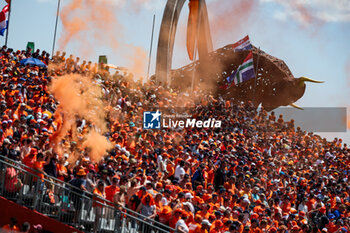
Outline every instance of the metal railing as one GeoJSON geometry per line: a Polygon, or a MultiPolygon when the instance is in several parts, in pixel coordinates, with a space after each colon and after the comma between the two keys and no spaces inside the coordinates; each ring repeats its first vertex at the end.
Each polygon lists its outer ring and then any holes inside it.
{"type": "Polygon", "coordinates": [[[118,206],[111,202],[88,192],[81,192],[71,185],[55,178],[47,175],[42,176],[42,174],[16,161],[0,155],[0,195],[19,204],[41,213],[57,220],[65,224],[70,225],[84,232],[107,232],[130,233],[142,232],[143,233],[161,233],[176,232],[172,228],[124,207],[118,206]]]}

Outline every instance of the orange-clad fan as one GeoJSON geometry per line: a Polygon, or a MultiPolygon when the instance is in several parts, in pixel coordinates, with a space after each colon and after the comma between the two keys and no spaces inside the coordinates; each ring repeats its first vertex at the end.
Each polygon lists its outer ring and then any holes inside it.
{"type": "Polygon", "coordinates": [[[147,221],[141,224],[144,230],[150,231],[151,219],[157,221],[154,225],[161,227],[169,226],[181,232],[192,233],[271,233],[277,232],[308,233],[347,233],[350,229],[350,187],[349,182],[350,150],[348,144],[338,137],[331,141],[311,132],[307,132],[296,126],[297,122],[255,106],[251,101],[238,101],[227,96],[212,96],[200,90],[200,85],[194,87],[193,95],[186,93],[176,87],[168,88],[150,79],[143,82],[134,80],[129,72],[120,70],[98,70],[96,65],[59,52],[53,58],[45,51],[14,51],[4,46],[0,50],[0,153],[8,160],[19,164],[32,174],[38,175],[39,179],[24,178],[13,169],[6,169],[5,191],[15,195],[24,187],[40,185],[40,191],[46,190],[50,200],[61,199],[60,190],[41,181],[45,177],[63,184],[68,181],[74,192],[70,197],[75,211],[74,220],[77,224],[79,212],[92,211],[99,217],[113,216],[112,211],[105,211],[106,207],[117,208],[126,214],[128,208],[143,215],[147,221]],[[221,122],[220,128],[202,127],[163,127],[159,129],[146,129],[143,124],[145,112],[158,113],[160,121],[176,121],[177,114],[195,120],[214,119],[221,122]],[[94,88],[80,89],[76,96],[84,96],[91,89],[99,104],[93,99],[75,103],[69,93],[64,92],[65,101],[58,101],[57,92],[53,92],[53,84],[64,78],[74,79],[75,75],[83,77],[81,82],[94,88]],[[49,68],[18,64],[21,59],[34,57],[48,64],[49,68]],[[85,198],[93,197],[93,204],[78,197],[85,192],[85,198]],[[92,110],[80,109],[93,104],[92,110]],[[65,107],[74,108],[73,114],[65,107]]]}

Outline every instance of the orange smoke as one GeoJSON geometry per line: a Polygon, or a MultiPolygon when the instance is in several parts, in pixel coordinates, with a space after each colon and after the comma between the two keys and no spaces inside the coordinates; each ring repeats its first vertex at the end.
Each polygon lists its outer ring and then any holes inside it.
{"type": "Polygon", "coordinates": [[[232,33],[237,36],[241,32],[244,34],[246,34],[242,28],[247,28],[248,20],[254,11],[258,6],[259,2],[256,0],[249,0],[251,1],[243,0],[238,0],[236,1],[213,1],[212,3],[208,4],[208,8],[212,15],[210,18],[211,29],[212,31],[212,35],[216,35],[223,36],[228,32],[232,33]]]}
{"type": "Polygon", "coordinates": [[[69,43],[73,43],[77,44],[78,49],[81,55],[86,56],[93,54],[95,48],[106,45],[110,48],[115,49],[118,47],[118,42],[117,37],[122,37],[122,29],[115,15],[115,11],[116,7],[110,2],[106,0],[94,1],[96,0],[73,0],[63,8],[60,14],[60,18],[63,25],[63,32],[60,37],[59,44],[61,49],[65,49],[69,43]]]}
{"type": "Polygon", "coordinates": [[[312,15],[306,7],[299,3],[295,1],[291,1],[287,2],[291,5],[291,7],[295,8],[300,15],[302,21],[308,24],[312,23],[312,22],[314,19],[312,15]]]}
{"type": "MultiPolygon", "coordinates": [[[[87,57],[96,54],[96,49],[102,47],[106,47],[110,49],[112,53],[123,57],[132,72],[138,77],[145,74],[147,61],[147,52],[142,48],[123,42],[124,27],[119,22],[115,13],[122,10],[110,0],[102,0],[98,1],[94,0],[73,0],[62,9],[60,16],[63,26],[63,32],[59,41],[60,48],[63,50],[70,44],[74,44],[80,55],[87,57]],[[122,51],[121,47],[127,47],[128,51],[122,51]]],[[[138,5],[143,4],[147,4],[150,0],[137,0],[138,5]]]]}
{"type": "Polygon", "coordinates": [[[107,150],[111,149],[112,147],[111,143],[102,135],[94,130],[93,130],[85,137],[86,139],[83,143],[82,147],[85,148],[90,148],[90,153],[89,155],[92,161],[99,161],[104,154],[105,154],[107,150]]]}
{"type": "Polygon", "coordinates": [[[80,31],[84,31],[88,29],[88,28],[85,21],[72,13],[76,11],[83,5],[83,0],[76,0],[65,6],[62,10],[60,16],[62,24],[63,24],[64,30],[63,36],[60,39],[60,46],[64,48],[65,48],[70,41],[75,38],[77,39],[81,39],[80,31]]]}
{"type": "Polygon", "coordinates": [[[145,75],[146,69],[146,65],[148,60],[148,56],[146,50],[141,47],[137,46],[129,45],[127,46],[129,47],[131,52],[130,51],[131,57],[129,54],[127,58],[130,62],[131,60],[129,67],[130,65],[130,70],[135,76],[138,79],[145,75]]]}
{"type": "Polygon", "coordinates": [[[297,16],[300,22],[301,22],[301,26],[303,27],[311,25],[322,26],[321,24],[322,24],[321,20],[317,19],[317,18],[312,11],[313,10],[306,7],[301,3],[296,1],[286,1],[286,2],[292,11],[296,11],[298,15],[297,16]]]}
{"type": "MultiPolygon", "coordinates": [[[[53,146],[56,152],[60,154],[67,149],[63,147],[62,140],[67,138],[67,141],[76,141],[79,148],[83,149],[88,148],[90,149],[90,158],[97,162],[106,152],[106,151],[112,147],[108,140],[101,135],[107,130],[105,119],[104,121],[105,112],[101,98],[102,94],[101,88],[98,85],[94,84],[91,78],[82,76],[77,74],[72,75],[67,75],[59,77],[53,80],[50,90],[59,103],[58,107],[55,114],[55,121],[59,124],[57,131],[51,138],[53,146]],[[87,123],[84,128],[77,128],[77,119],[85,119],[87,123]]],[[[77,160],[80,155],[74,154],[77,160]]]]}

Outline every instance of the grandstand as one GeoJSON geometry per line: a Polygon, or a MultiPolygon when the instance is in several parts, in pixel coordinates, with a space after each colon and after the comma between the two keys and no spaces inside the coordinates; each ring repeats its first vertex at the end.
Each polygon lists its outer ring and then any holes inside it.
{"type": "MultiPolygon", "coordinates": [[[[81,62],[72,56],[67,58],[59,53],[52,58],[44,51],[15,51],[4,46],[0,49],[1,63],[1,93],[0,98],[1,118],[0,195],[8,200],[40,213],[83,232],[221,232],[247,233],[278,232],[319,232],[344,233],[349,231],[350,224],[349,147],[339,139],[328,141],[315,134],[295,127],[293,121],[285,122],[282,116],[277,116],[262,109],[257,110],[253,103],[213,97],[199,91],[192,96],[160,86],[150,80],[145,83],[135,81],[126,73],[109,71],[85,61],[81,62]],[[101,91],[99,98],[104,106],[103,118],[107,126],[103,136],[111,145],[98,160],[90,156],[95,147],[100,147],[97,141],[85,147],[86,137],[99,124],[88,119],[82,119],[79,114],[68,117],[60,112],[63,103],[58,102],[51,88],[52,82],[73,74],[92,79],[92,83],[99,86],[101,91]],[[143,130],[143,112],[160,110],[173,115],[179,108],[196,119],[205,120],[212,118],[222,121],[221,128],[166,128],[159,130],[143,130]],[[40,60],[50,68],[19,64],[21,60],[32,57],[40,60]],[[59,138],[57,132],[61,132],[65,121],[75,122],[59,138]]],[[[43,225],[41,230],[51,231],[43,225]]]]}

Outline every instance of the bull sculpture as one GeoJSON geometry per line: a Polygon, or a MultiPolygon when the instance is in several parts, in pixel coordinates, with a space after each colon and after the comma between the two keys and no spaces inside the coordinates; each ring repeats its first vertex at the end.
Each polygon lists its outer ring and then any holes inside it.
{"type": "Polygon", "coordinates": [[[210,32],[208,16],[205,0],[189,0],[190,14],[188,23],[187,38],[187,48],[190,59],[196,62],[176,70],[171,70],[173,49],[178,19],[182,8],[186,0],[168,0],[164,13],[159,36],[155,79],[160,83],[166,84],[170,87],[181,90],[188,90],[194,82],[196,87],[203,91],[216,95],[221,95],[228,98],[234,97],[237,100],[250,100],[257,107],[261,104],[268,112],[281,106],[290,106],[301,109],[294,103],[304,95],[306,87],[306,82],[323,83],[305,77],[295,78],[285,63],[281,60],[272,56],[253,46],[253,56],[254,66],[256,70],[256,78],[250,80],[242,83],[237,86],[232,86],[228,89],[221,89],[224,80],[243,62],[244,58],[248,55],[249,51],[234,52],[232,44],[224,47],[212,52],[212,42],[210,32]],[[197,50],[200,57],[197,61],[193,55],[197,50]]]}
{"type": "Polygon", "coordinates": [[[302,109],[294,103],[304,95],[306,87],[306,82],[321,83],[323,82],[310,79],[305,77],[295,78],[285,63],[281,60],[268,54],[261,50],[253,46],[253,56],[254,66],[256,70],[256,78],[241,83],[236,86],[232,85],[229,89],[222,89],[225,79],[243,62],[244,58],[248,55],[249,51],[233,52],[233,45],[228,45],[209,54],[207,59],[204,62],[198,61],[176,70],[172,70],[172,88],[184,90],[190,86],[191,79],[194,74],[197,87],[215,95],[222,95],[229,98],[232,97],[238,100],[249,100],[253,102],[254,106],[262,105],[268,112],[281,106],[290,106],[302,109]]]}

